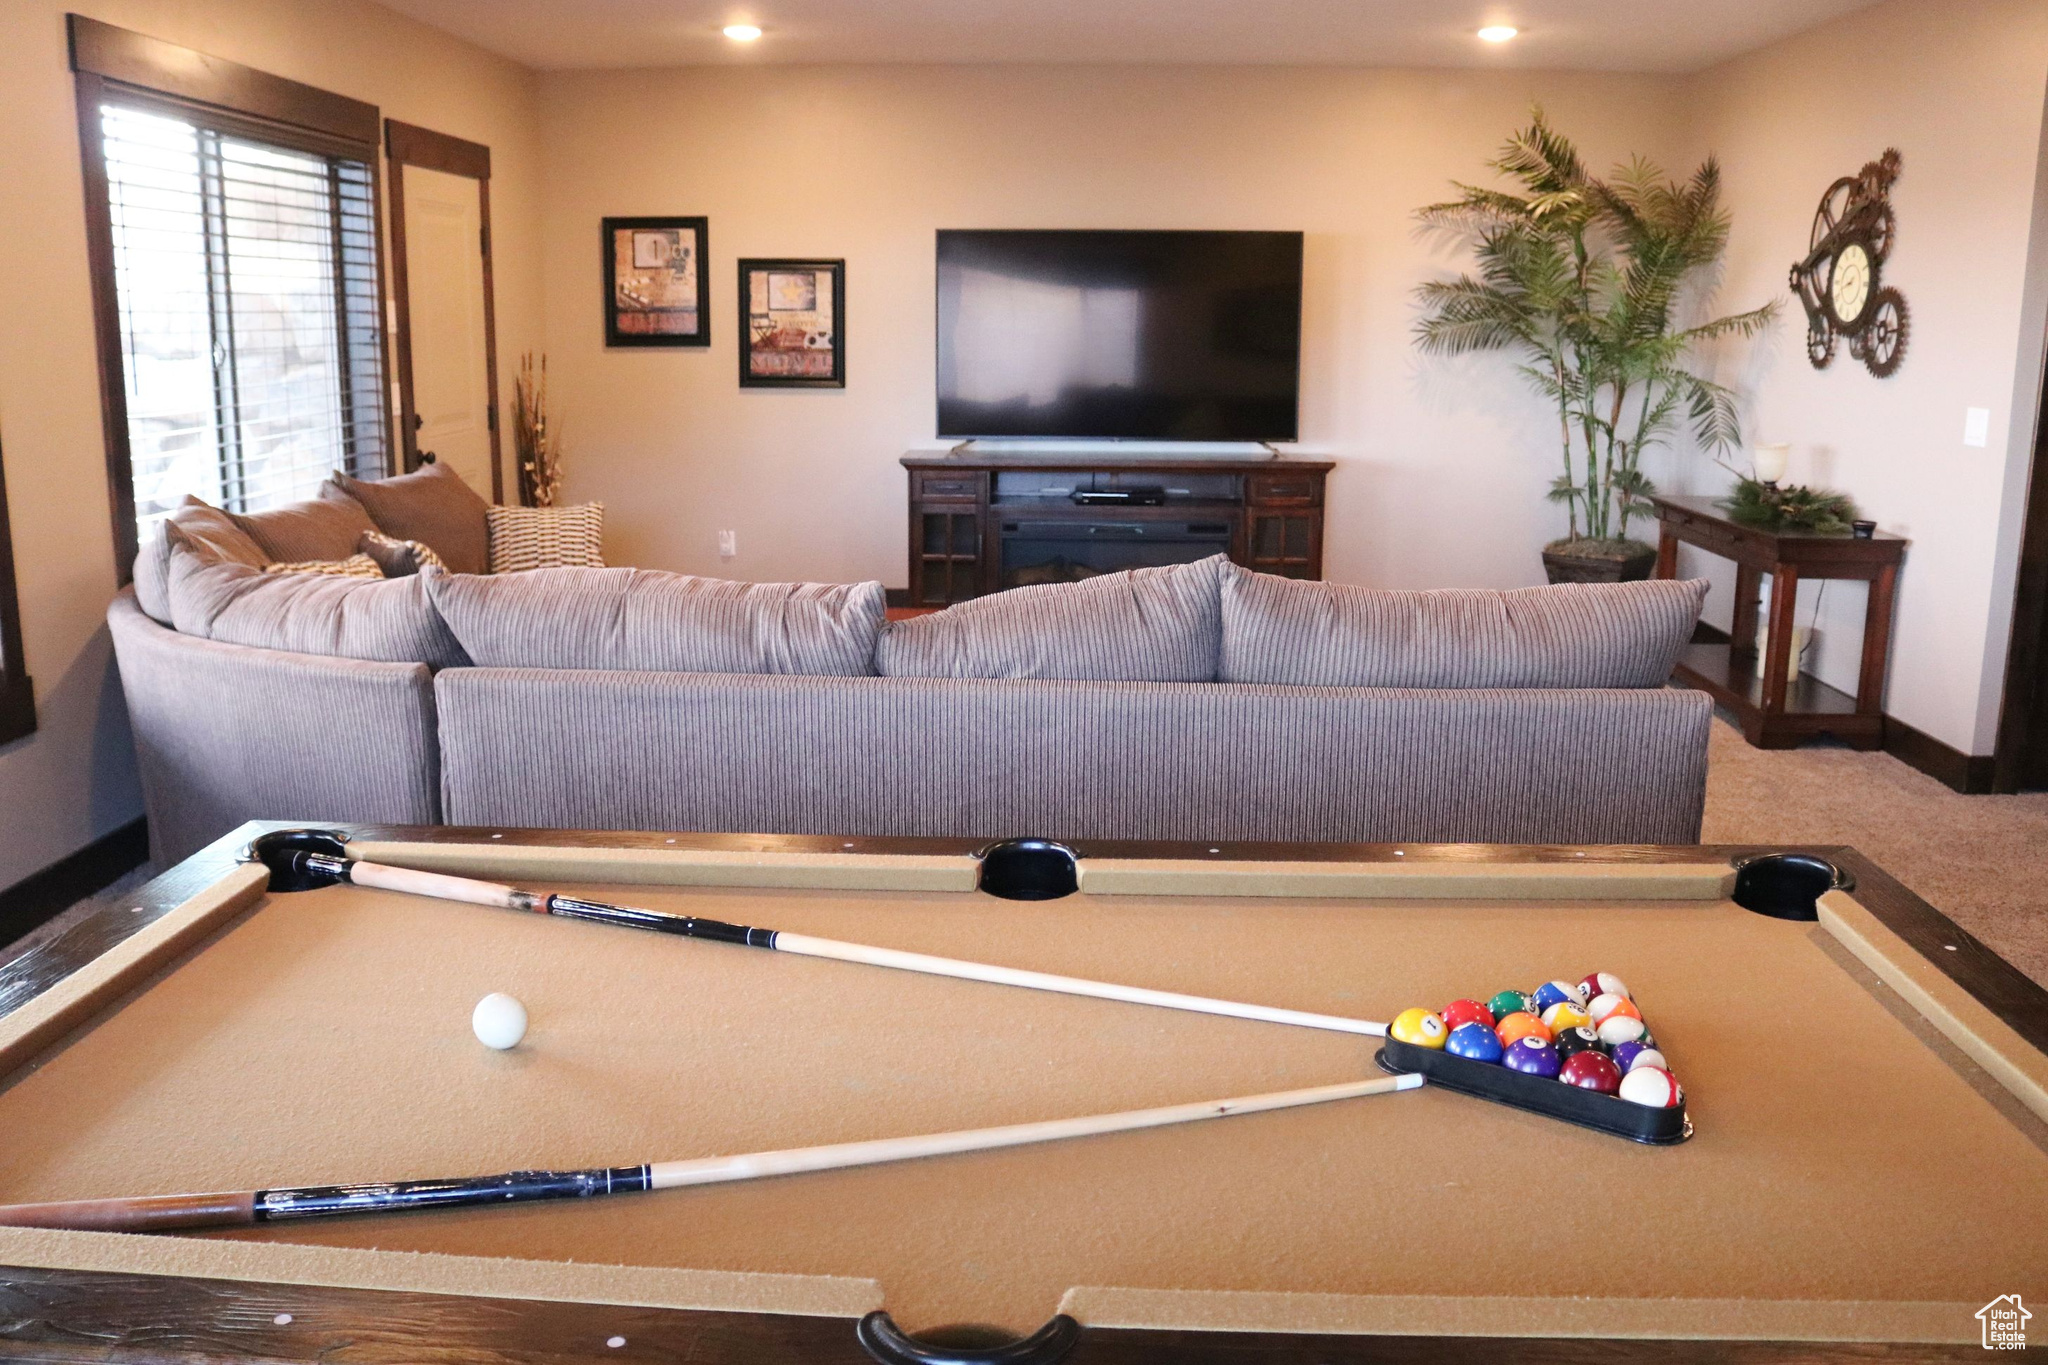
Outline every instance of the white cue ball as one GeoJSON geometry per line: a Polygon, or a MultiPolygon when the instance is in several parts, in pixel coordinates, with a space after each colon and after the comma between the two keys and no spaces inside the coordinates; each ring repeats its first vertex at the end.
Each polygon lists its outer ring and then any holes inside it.
{"type": "Polygon", "coordinates": [[[480,999],[472,1013],[472,1028],[478,1040],[493,1050],[507,1050],[516,1046],[523,1038],[528,1024],[527,1010],[518,999],[503,993],[493,992],[480,999]]]}

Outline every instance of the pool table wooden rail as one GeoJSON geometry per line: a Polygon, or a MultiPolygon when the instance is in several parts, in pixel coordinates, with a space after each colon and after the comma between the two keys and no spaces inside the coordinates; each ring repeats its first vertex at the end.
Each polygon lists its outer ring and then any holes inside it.
{"type": "MultiPolygon", "coordinates": [[[[690,1361],[695,1365],[788,1361],[868,1365],[847,1318],[684,1310],[236,1281],[181,1276],[0,1267],[0,1361],[333,1360],[388,1362],[690,1361]]],[[[1853,874],[1856,901],[2035,1047],[2048,1053],[2048,992],[1850,848],[1729,846],[1512,847],[1477,845],[1288,845],[1089,842],[1079,850],[1085,858],[1330,861],[1396,864],[1459,863],[1695,864],[1728,866],[1733,857],[1775,851],[1815,852],[1853,874]]],[[[1977,1345],[1501,1337],[1332,1336],[1088,1327],[1067,1361],[1099,1365],[1273,1361],[1296,1365],[1360,1362],[1597,1362],[1605,1360],[1764,1362],[1979,1359],[1977,1345]]],[[[0,1015],[10,1013],[228,873],[252,836],[299,822],[253,822],[140,888],[0,962],[0,1015]]],[[[750,852],[975,853],[984,841],[343,826],[357,840],[750,852]]]]}

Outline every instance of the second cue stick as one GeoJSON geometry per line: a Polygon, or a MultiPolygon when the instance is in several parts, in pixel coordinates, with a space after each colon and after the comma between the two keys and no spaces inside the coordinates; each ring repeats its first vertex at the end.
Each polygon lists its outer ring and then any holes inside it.
{"type": "Polygon", "coordinates": [[[1415,1073],[1244,1097],[961,1131],[608,1168],[511,1172],[492,1176],[204,1194],[140,1196],[0,1206],[0,1226],[134,1232],[185,1230],[299,1220],[306,1218],[599,1196],[749,1180],[1088,1137],[1331,1102],[1417,1088],[1425,1078],[1415,1073]]]}
{"type": "Polygon", "coordinates": [[[1385,1036],[1385,1023],[1212,998],[967,961],[526,890],[492,882],[301,851],[291,855],[291,866],[301,871],[372,888],[631,927],[812,957],[1073,995],[1368,1036],[1385,1036]]]}

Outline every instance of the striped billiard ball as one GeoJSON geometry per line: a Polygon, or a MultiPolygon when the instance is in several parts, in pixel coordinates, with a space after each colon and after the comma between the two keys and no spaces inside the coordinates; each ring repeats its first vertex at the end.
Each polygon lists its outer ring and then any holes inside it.
{"type": "Polygon", "coordinates": [[[1623,998],[1631,998],[1629,990],[1620,978],[1606,972],[1596,972],[1589,975],[1580,982],[1580,988],[1589,1000],[1605,994],[1619,995],[1623,998]]]}
{"type": "Polygon", "coordinates": [[[1562,1002],[1569,1002],[1580,1007],[1585,1006],[1586,1000],[1580,987],[1562,980],[1552,980],[1538,987],[1531,997],[1530,1004],[1531,1012],[1540,1015],[1552,1006],[1562,1002]]]}
{"type": "Polygon", "coordinates": [[[1669,1071],[1657,1066],[1638,1066],[1622,1078],[1619,1084],[1619,1096],[1624,1100],[1654,1108],[1673,1108],[1682,1103],[1683,1091],[1669,1071]]]}
{"type": "Polygon", "coordinates": [[[1598,1037],[1613,1047],[1625,1042],[1642,1040],[1648,1032],[1642,1018],[1615,1012],[1597,1026],[1598,1037]]]}

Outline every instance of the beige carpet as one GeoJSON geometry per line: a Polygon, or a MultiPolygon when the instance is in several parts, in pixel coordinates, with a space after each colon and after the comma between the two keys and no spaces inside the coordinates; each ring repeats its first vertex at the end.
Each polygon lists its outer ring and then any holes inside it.
{"type": "Polygon", "coordinates": [[[2036,980],[2048,986],[2048,792],[2013,796],[1963,796],[1889,756],[1822,744],[1784,751],[1753,750],[1730,724],[1717,717],[1710,748],[1710,768],[1703,843],[1845,844],[1854,847],[2036,980]]]}

